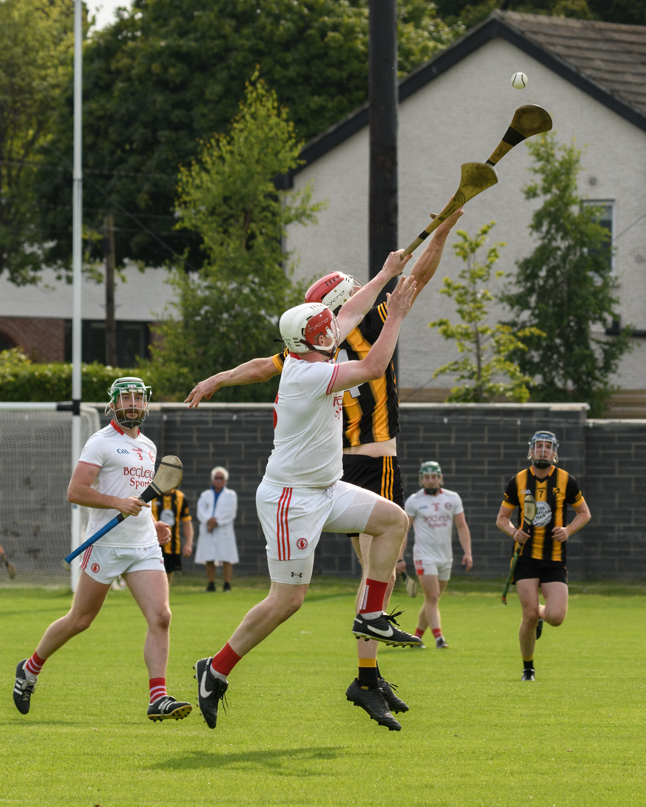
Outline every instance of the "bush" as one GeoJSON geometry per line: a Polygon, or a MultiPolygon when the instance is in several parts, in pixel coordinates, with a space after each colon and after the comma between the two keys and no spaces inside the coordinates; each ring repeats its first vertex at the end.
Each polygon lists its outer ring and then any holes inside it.
{"type": "MultiPolygon", "coordinates": [[[[72,365],[67,363],[57,363],[39,364],[33,363],[17,348],[0,352],[0,402],[50,402],[69,401],[72,397],[72,365]]],[[[138,375],[140,371],[108,366],[95,362],[90,364],[82,364],[82,400],[90,402],[108,401],[107,391],[114,379],[121,376],[138,375]]]]}

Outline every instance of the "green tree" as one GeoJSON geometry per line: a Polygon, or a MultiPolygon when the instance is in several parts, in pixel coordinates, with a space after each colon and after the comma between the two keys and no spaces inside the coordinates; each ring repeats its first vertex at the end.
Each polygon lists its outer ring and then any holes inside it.
{"type": "MultiPolygon", "coordinates": [[[[179,216],[178,226],[201,235],[205,262],[199,272],[187,273],[180,268],[173,272],[172,282],[177,293],[176,319],[166,319],[159,328],[160,344],[152,347],[152,361],[143,367],[151,372],[160,395],[182,400],[199,379],[258,356],[275,352],[274,338],[278,335],[277,321],[285,309],[302,302],[304,289],[291,283],[294,261],[280,249],[287,224],[316,222],[315,215],[324,205],[311,205],[311,187],[292,193],[276,192],[274,177],[296,167],[302,143],[298,142],[285,108],[279,108],[276,97],[255,75],[248,86],[230,134],[216,136],[202,146],[198,161],[181,172],[177,208],[179,216]]],[[[271,400],[267,385],[223,389],[219,400],[271,400]]]]}
{"type": "Polygon", "coordinates": [[[34,190],[34,170],[42,159],[38,151],[49,137],[58,108],[60,95],[69,78],[73,46],[73,6],[71,0],[3,0],[0,4],[0,275],[5,271],[12,282],[22,285],[36,281],[42,260],[38,227],[38,210],[34,190]]]}
{"type": "Polygon", "coordinates": [[[630,24],[643,24],[646,17],[646,11],[643,3],[636,3],[631,0],[575,0],[518,0],[481,0],[436,0],[437,12],[448,26],[460,24],[470,28],[484,20],[494,9],[512,10],[518,12],[581,19],[598,19],[603,21],[630,24]]]}
{"type": "MultiPolygon", "coordinates": [[[[129,257],[157,267],[188,249],[188,263],[197,268],[203,259],[198,234],[174,227],[174,195],[179,165],[190,165],[199,152],[199,142],[229,131],[247,80],[256,68],[288,109],[299,139],[307,139],[326,129],[367,100],[368,76],[368,0],[182,0],[134,0],[131,9],[121,11],[117,22],[92,36],[84,50],[84,215],[87,228],[97,231],[105,214],[113,214],[116,228],[116,253],[119,263],[129,257]]],[[[47,164],[59,164],[65,171],[42,170],[39,176],[39,192],[48,207],[43,208],[43,240],[56,241],[47,254],[50,260],[68,261],[72,250],[68,223],[71,217],[72,95],[70,86],[46,155],[47,164]]],[[[425,61],[462,31],[450,29],[438,19],[433,6],[421,0],[399,0],[399,68],[402,75],[425,61]]]]}
{"type": "Polygon", "coordinates": [[[606,399],[614,391],[608,379],[617,369],[623,355],[631,349],[630,329],[610,338],[593,337],[594,326],[609,327],[618,317],[615,308],[618,302],[612,295],[612,280],[607,229],[598,223],[598,209],[584,205],[576,183],[581,167],[581,152],[574,144],[558,146],[553,132],[527,144],[535,161],[530,169],[537,178],[522,190],[527,200],[543,199],[541,207],[534,212],[529,229],[538,242],[534,253],[517,263],[518,270],[513,287],[503,298],[515,314],[514,331],[528,349],[515,353],[521,372],[541,379],[531,388],[532,400],[589,402],[592,416],[603,415],[606,399]],[[525,326],[535,326],[548,336],[522,335],[525,326]]]}
{"type": "MultiPolygon", "coordinates": [[[[473,239],[463,229],[456,232],[461,239],[453,247],[456,254],[467,265],[459,273],[459,282],[445,277],[440,293],[454,300],[462,323],[452,324],[447,317],[430,322],[429,327],[437,328],[445,340],[455,340],[458,352],[463,356],[436,369],[433,378],[446,373],[456,374],[460,384],[452,388],[447,400],[459,402],[487,402],[502,394],[513,401],[524,402],[528,400],[531,378],[520,371],[517,365],[509,358],[512,353],[525,350],[520,338],[533,334],[542,335],[535,327],[524,328],[514,333],[509,325],[497,324],[493,325],[485,324],[488,317],[487,304],[495,300],[491,292],[482,286],[491,280],[494,265],[500,258],[499,248],[506,245],[502,242],[494,243],[487,251],[484,264],[476,261],[476,253],[483,247],[495,221],[482,226],[473,239]]],[[[498,279],[506,276],[505,271],[497,270],[494,275],[498,279]]]]}

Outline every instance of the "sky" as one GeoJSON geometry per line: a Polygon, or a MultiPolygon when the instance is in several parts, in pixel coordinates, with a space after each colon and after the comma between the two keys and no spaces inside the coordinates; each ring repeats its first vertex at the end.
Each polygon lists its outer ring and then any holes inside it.
{"type": "Polygon", "coordinates": [[[96,22],[95,29],[98,30],[113,22],[115,18],[115,11],[117,7],[130,7],[132,0],[84,0],[90,14],[96,16],[96,22]]]}

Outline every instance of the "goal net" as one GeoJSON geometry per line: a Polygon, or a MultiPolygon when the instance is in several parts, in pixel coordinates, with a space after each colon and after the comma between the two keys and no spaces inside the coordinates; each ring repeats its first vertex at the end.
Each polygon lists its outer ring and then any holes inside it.
{"type": "MultiPolygon", "coordinates": [[[[15,578],[11,578],[6,564],[0,557],[0,588],[37,587],[62,587],[70,585],[70,572],[62,568],[61,561],[71,550],[71,506],[67,499],[67,489],[71,474],[72,412],[38,410],[33,404],[22,410],[0,408],[0,541],[6,560],[15,567],[15,578]]],[[[92,433],[100,428],[99,414],[92,407],[81,406],[81,448],[92,433]]],[[[87,509],[82,507],[82,538],[87,522],[87,509]]]]}

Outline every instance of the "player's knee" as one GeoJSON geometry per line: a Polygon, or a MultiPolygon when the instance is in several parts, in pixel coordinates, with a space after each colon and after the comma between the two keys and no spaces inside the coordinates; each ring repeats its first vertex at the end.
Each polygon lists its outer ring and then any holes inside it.
{"type": "Polygon", "coordinates": [[[555,614],[545,614],[545,621],[547,621],[549,625],[553,627],[557,627],[561,625],[564,621],[566,614],[564,613],[559,613],[555,614]]]}
{"type": "Polygon", "coordinates": [[[72,618],[71,625],[74,635],[76,635],[83,632],[89,628],[94,620],[95,616],[94,614],[81,614],[72,618]]]}
{"type": "Polygon", "coordinates": [[[169,608],[162,608],[153,615],[150,621],[150,626],[162,631],[167,631],[169,630],[172,617],[172,614],[169,608]]]}

